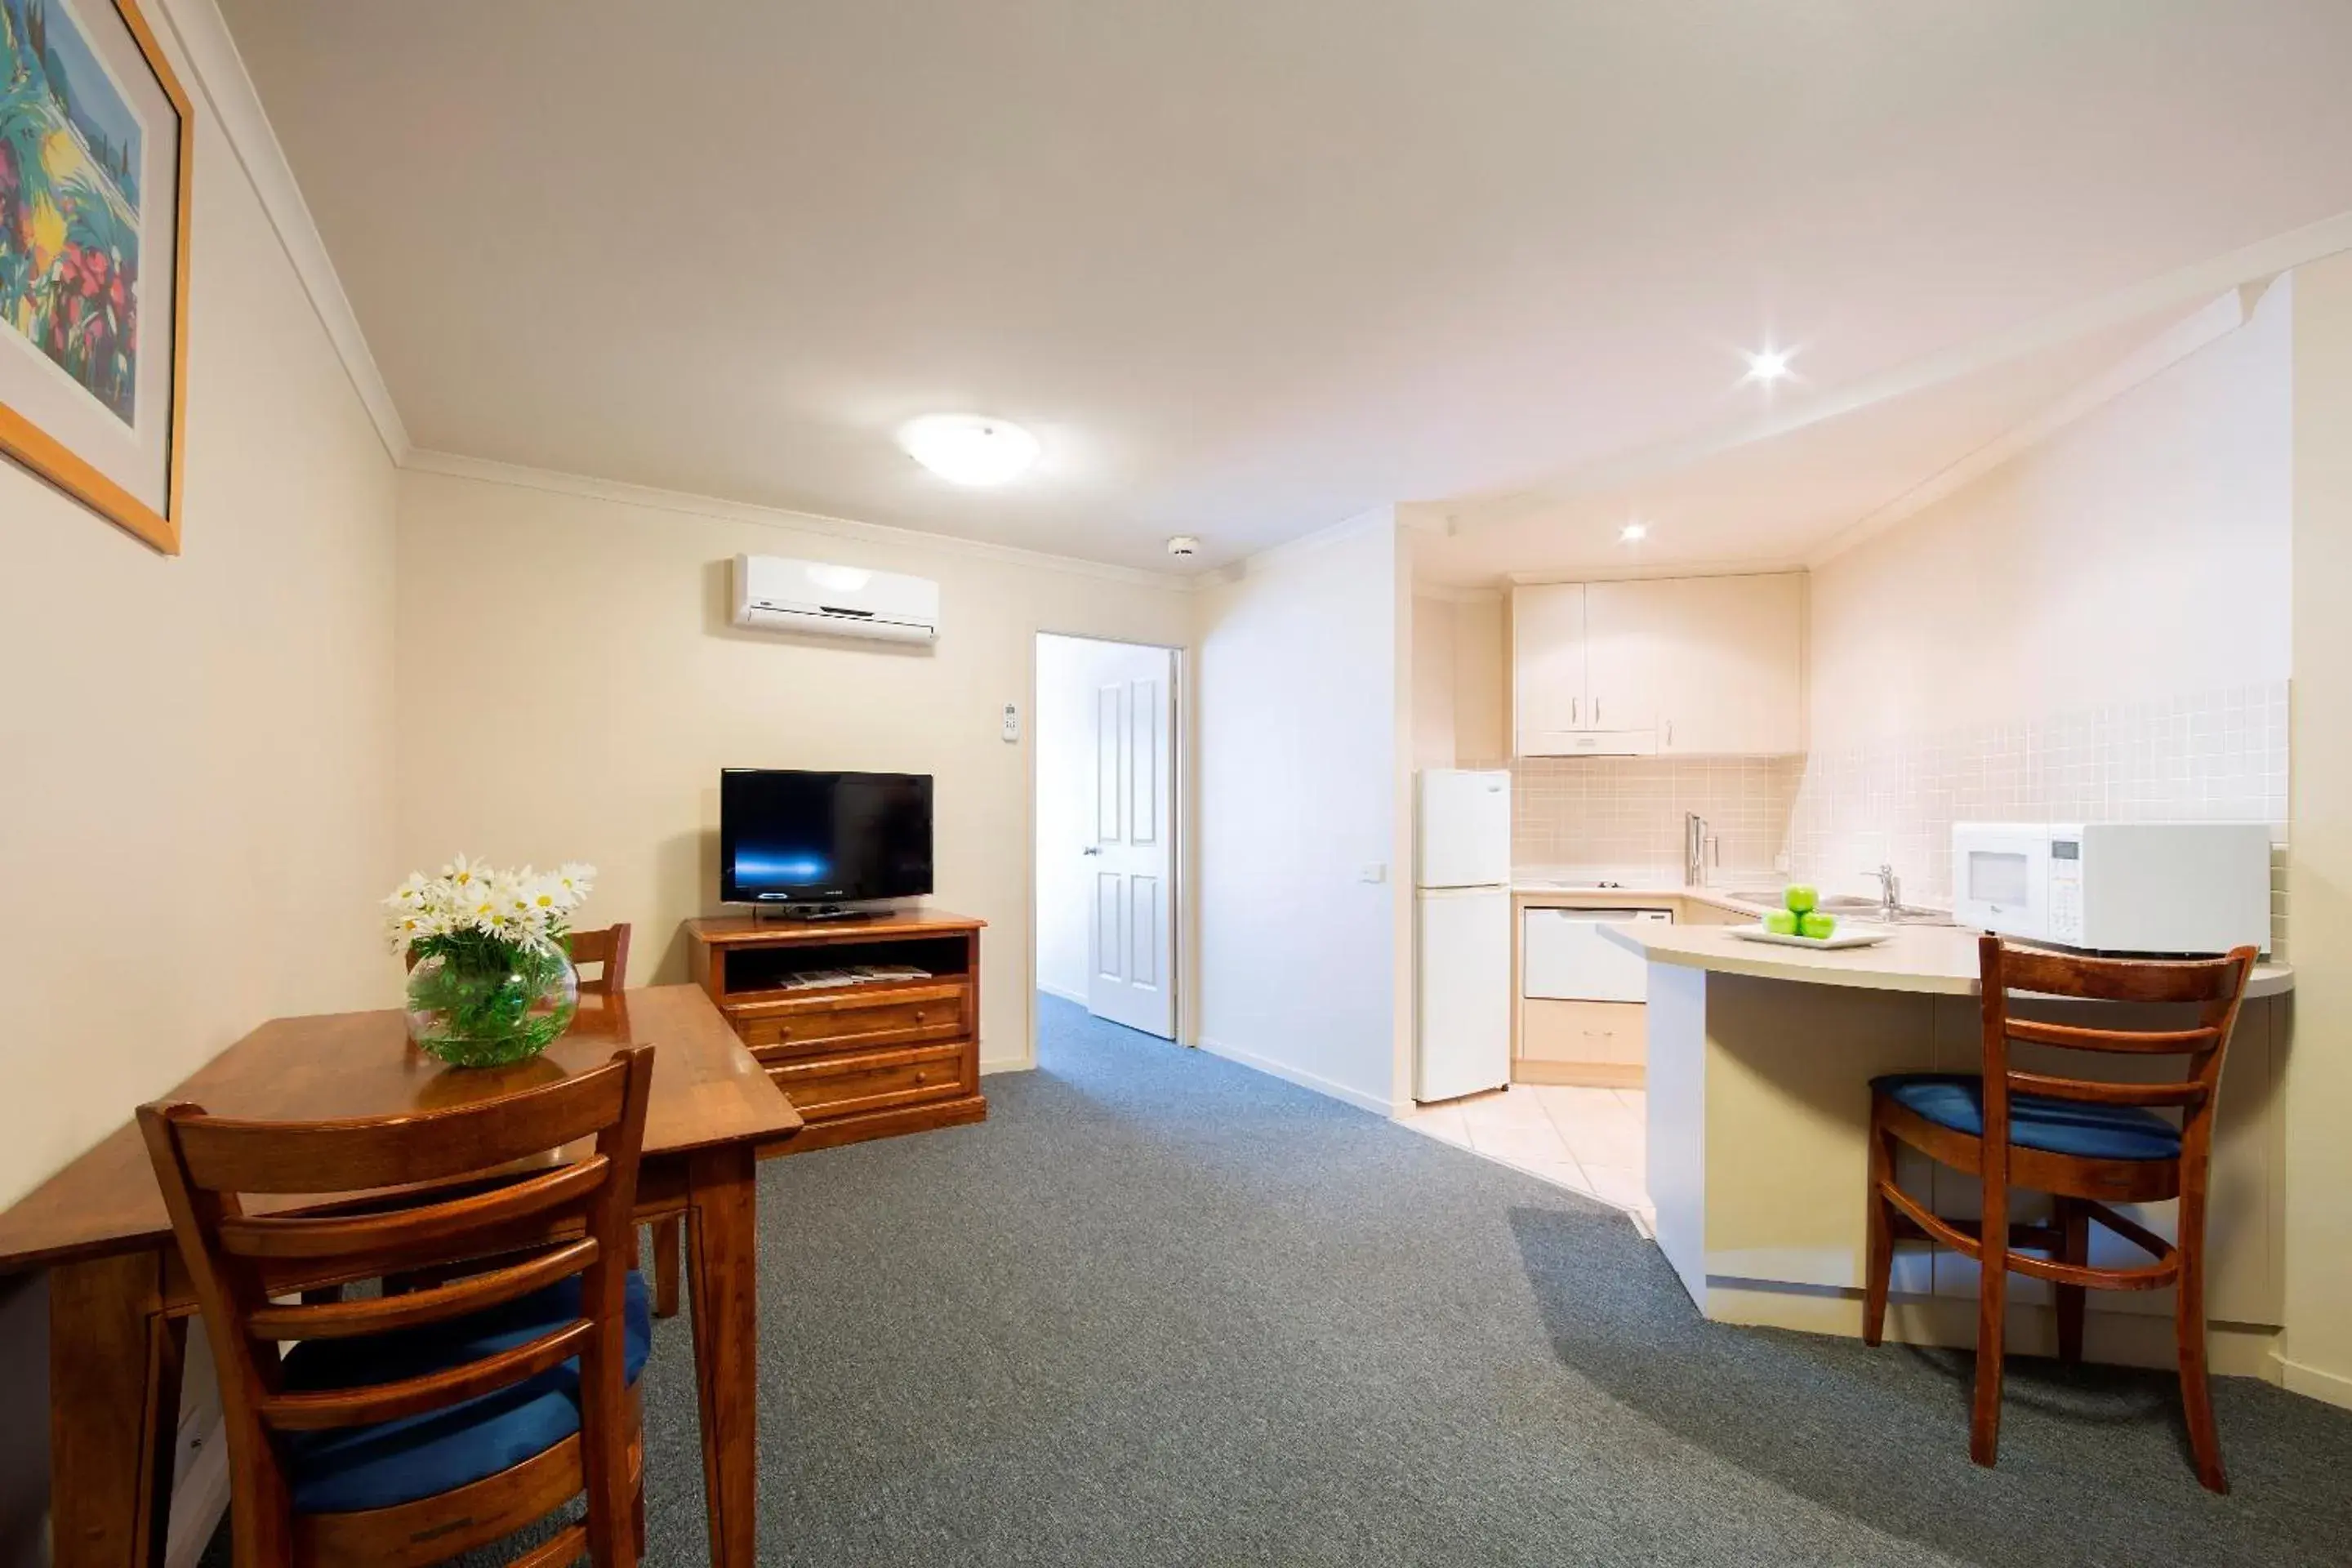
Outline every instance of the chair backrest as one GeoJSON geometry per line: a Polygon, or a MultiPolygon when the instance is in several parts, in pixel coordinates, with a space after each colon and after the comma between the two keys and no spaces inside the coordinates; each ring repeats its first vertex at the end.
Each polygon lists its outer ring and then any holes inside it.
{"type": "Polygon", "coordinates": [[[570,957],[574,964],[601,963],[601,973],[593,982],[583,977],[579,984],[583,991],[614,998],[625,989],[631,926],[624,921],[600,931],[570,932],[569,940],[570,957]]]}
{"type": "Polygon", "coordinates": [[[577,1356],[581,1364],[583,1441],[602,1444],[625,1406],[624,1305],[636,1177],[653,1065],[653,1047],[621,1050],[603,1068],[550,1085],[452,1109],[390,1118],[266,1123],[213,1116],[187,1102],[142,1106],[139,1120],[212,1341],[234,1452],[275,1477],[273,1448],[264,1434],[363,1425],[432,1411],[519,1382],[577,1356]],[[580,1315],[514,1347],[431,1373],[326,1393],[287,1389],[278,1342],[342,1338],[433,1324],[492,1307],[576,1275],[582,1278],[580,1315]],[[307,1285],[371,1278],[467,1261],[486,1261],[483,1270],[407,1294],[301,1304],[274,1299],[307,1285]],[[240,1194],[321,1197],[320,1205],[298,1212],[247,1214],[240,1194]],[[554,1164],[544,1156],[593,1137],[593,1151],[554,1164]]]}
{"type": "Polygon", "coordinates": [[[2179,961],[2100,958],[2019,948],[1989,934],[1979,941],[1983,1035],[1984,1140],[1989,1150],[2008,1147],[2009,1097],[2021,1092],[2094,1105],[2181,1109],[2184,1155],[2200,1159],[2210,1146],[2210,1121],[2222,1062],[2257,956],[2252,947],[2241,947],[2220,958],[2179,961]],[[2013,1040],[2070,1050],[2188,1058],[2186,1077],[2165,1081],[2121,1083],[2020,1070],[2009,1065],[2013,1040]],[[2178,1028],[2121,1028],[2020,1018],[2011,1012],[2011,992],[2096,1002],[2172,1005],[2182,1013],[2178,1028]]]}

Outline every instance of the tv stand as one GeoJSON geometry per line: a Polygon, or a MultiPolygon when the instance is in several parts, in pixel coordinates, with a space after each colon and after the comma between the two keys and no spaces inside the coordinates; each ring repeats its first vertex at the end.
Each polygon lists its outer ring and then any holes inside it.
{"type": "Polygon", "coordinates": [[[785,924],[861,918],[870,912],[844,904],[762,904],[754,907],[754,920],[764,923],[785,924]]]}
{"type": "Polygon", "coordinates": [[[928,909],[844,910],[779,916],[766,912],[687,921],[692,978],[705,990],[769,1075],[805,1119],[803,1131],[772,1152],[787,1153],[984,1120],[987,1107],[978,1079],[980,920],[928,909]]]}

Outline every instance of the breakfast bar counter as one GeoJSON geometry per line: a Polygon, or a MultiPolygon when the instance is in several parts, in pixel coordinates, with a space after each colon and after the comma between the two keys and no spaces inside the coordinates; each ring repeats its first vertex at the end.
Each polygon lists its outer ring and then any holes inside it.
{"type": "MultiPolygon", "coordinates": [[[[1622,925],[1606,935],[1649,959],[1647,1180],[1659,1245],[1704,1315],[1713,1320],[1860,1337],[1870,1079],[1895,1071],[1977,1072],[1981,1063],[1975,932],[1945,926],[1899,925],[1877,946],[1822,952],[1746,941],[1722,926],[1622,925]]],[[[2276,1379],[2274,1347],[2284,1300],[2282,1084],[2290,1036],[2292,970],[2266,963],[2256,970],[2222,1072],[2212,1167],[2208,1301],[2214,1371],[2276,1379]]],[[[1910,1342],[1965,1346],[1974,1343],[1976,1268],[1964,1256],[1903,1246],[1896,1252],[1888,1336],[1910,1342]]],[[[2093,1360],[2168,1367],[2173,1363],[2170,1290],[2092,1293],[2084,1352],[2093,1360]]],[[[1974,1215],[1977,1182],[1906,1152],[1897,1170],[1906,1188],[1948,1215],[1974,1215]]],[[[2056,1330],[2047,1284],[2011,1276],[2011,1348],[2025,1354],[2053,1352],[2056,1330]]],[[[2096,1073],[2158,1078],[2179,1062],[2163,1057],[2099,1063],[2096,1073]]],[[[2173,1204],[2119,1206],[2169,1237],[2173,1204]]],[[[2017,1014],[2063,1018],[2079,1004],[2019,1002],[2017,1014]]],[[[2093,1263],[2122,1264],[2133,1258],[2094,1247],[2093,1263]]],[[[2017,1066],[2035,1066],[2038,1047],[2018,1047],[2017,1066]]],[[[2036,1199],[2019,1194],[2017,1217],[2032,1215],[2036,1199]]]]}

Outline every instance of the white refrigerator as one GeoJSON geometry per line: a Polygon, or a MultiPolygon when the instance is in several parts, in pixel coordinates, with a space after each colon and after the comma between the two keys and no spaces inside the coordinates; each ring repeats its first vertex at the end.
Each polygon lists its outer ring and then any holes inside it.
{"type": "Polygon", "coordinates": [[[1413,1095],[1417,1101],[1438,1101],[1505,1086],[1509,1081],[1511,779],[1506,771],[1423,770],[1418,779],[1415,887],[1417,1039],[1413,1095]]]}

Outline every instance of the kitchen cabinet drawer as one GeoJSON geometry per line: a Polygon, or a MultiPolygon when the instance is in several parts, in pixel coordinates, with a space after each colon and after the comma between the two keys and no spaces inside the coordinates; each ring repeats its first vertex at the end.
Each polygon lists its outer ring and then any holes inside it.
{"type": "Polygon", "coordinates": [[[825,995],[738,1005],[727,1010],[739,1036],[761,1058],[906,1045],[950,1039],[970,1032],[970,992],[962,984],[942,984],[841,995],[825,995]]]}
{"type": "Polygon", "coordinates": [[[805,1117],[815,1120],[956,1097],[976,1090],[966,1076],[967,1047],[960,1044],[853,1055],[803,1058],[783,1056],[772,1049],[754,1049],[774,1083],[805,1117]]]}

